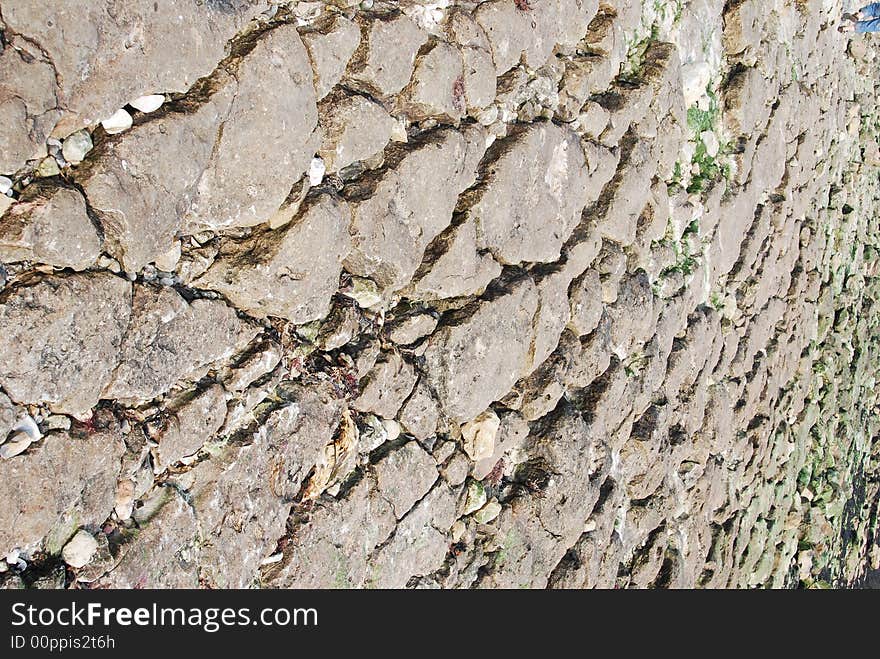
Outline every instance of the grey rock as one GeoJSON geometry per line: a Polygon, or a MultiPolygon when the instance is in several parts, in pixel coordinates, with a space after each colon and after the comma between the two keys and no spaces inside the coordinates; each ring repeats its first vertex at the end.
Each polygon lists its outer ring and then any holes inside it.
{"type": "Polygon", "coordinates": [[[220,292],[235,305],[255,316],[277,316],[300,324],[323,318],[329,312],[331,297],[338,288],[343,259],[348,255],[350,241],[348,231],[350,212],[347,204],[327,195],[322,195],[306,203],[295,218],[287,225],[275,230],[263,230],[240,242],[227,241],[223,244],[215,261],[204,274],[193,282],[194,286],[220,292]]]}
{"type": "Polygon", "coordinates": [[[53,411],[84,417],[97,402],[118,361],[131,310],[131,285],[123,279],[107,274],[78,274],[65,277],[51,276],[33,284],[16,287],[0,306],[0,332],[5,338],[0,351],[0,382],[13,400],[24,403],[47,403],[53,411]]]}
{"type": "Polygon", "coordinates": [[[0,218],[0,260],[10,262],[30,260],[63,268],[82,270],[94,264],[100,254],[101,243],[96,230],[87,214],[85,203],[81,194],[71,188],[56,188],[40,186],[31,186],[18,202],[11,207],[0,218]]]}
{"type": "Polygon", "coordinates": [[[119,353],[119,362],[103,392],[102,397],[136,401],[147,401],[165,392],[181,379],[196,376],[202,368],[233,355],[245,347],[258,331],[238,318],[233,310],[222,301],[201,299],[188,303],[172,288],[153,289],[147,286],[136,286],[132,306],[131,323],[126,332],[119,353]]]}
{"type": "Polygon", "coordinates": [[[61,535],[59,545],[63,545],[78,527],[101,524],[113,510],[115,488],[124,446],[117,432],[112,429],[95,432],[80,437],[69,433],[51,433],[40,443],[26,453],[0,462],[0,550],[4,555],[15,547],[39,549],[49,534],[61,535]]]}

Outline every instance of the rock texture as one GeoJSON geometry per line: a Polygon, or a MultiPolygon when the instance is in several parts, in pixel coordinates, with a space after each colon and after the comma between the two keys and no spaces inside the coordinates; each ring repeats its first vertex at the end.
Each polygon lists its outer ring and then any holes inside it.
{"type": "Polygon", "coordinates": [[[839,12],[856,8],[838,0],[601,0],[523,0],[368,2],[171,1],[158,3],[3,0],[0,23],[0,586],[36,586],[55,573],[58,587],[360,588],[815,587],[854,585],[880,570],[880,407],[876,378],[880,356],[880,136],[874,44],[838,33],[839,12]]]}

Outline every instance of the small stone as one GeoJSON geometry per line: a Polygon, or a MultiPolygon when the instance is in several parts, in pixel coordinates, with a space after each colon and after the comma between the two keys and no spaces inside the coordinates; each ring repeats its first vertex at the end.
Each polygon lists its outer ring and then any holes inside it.
{"type": "Polygon", "coordinates": [[[154,262],[156,267],[164,272],[173,272],[179,262],[181,255],[181,245],[180,241],[176,241],[173,247],[159,257],[154,262]]]}
{"type": "Polygon", "coordinates": [[[164,103],[165,99],[164,95],[158,94],[142,96],[130,102],[130,105],[139,111],[145,113],[149,113],[155,111],[164,103]]]}
{"type": "Polygon", "coordinates": [[[133,481],[128,479],[120,479],[117,483],[116,495],[115,496],[114,510],[119,520],[124,521],[130,518],[132,514],[134,506],[134,499],[135,485],[133,481]]]}
{"type": "Polygon", "coordinates": [[[62,155],[67,162],[74,165],[79,164],[93,147],[93,142],[88,131],[81,130],[74,133],[65,139],[62,148],[62,155]]]}
{"type": "Polygon", "coordinates": [[[392,419],[383,419],[382,421],[387,437],[387,441],[394,441],[401,435],[401,427],[399,423],[392,419]]]}
{"type": "Polygon", "coordinates": [[[458,543],[464,535],[466,531],[466,526],[464,522],[460,520],[456,520],[453,524],[450,531],[451,538],[454,543],[458,543]]]}
{"type": "Polygon", "coordinates": [[[308,173],[309,181],[312,187],[320,185],[326,172],[326,168],[323,160],[319,157],[314,157],[311,162],[308,173]]]}
{"type": "Polygon", "coordinates": [[[493,499],[473,514],[474,520],[481,524],[487,524],[491,522],[500,514],[502,507],[500,503],[495,499],[493,499]]]}
{"type": "Polygon", "coordinates": [[[468,486],[462,515],[468,515],[480,509],[486,504],[487,498],[484,486],[479,481],[471,481],[468,486]]]}
{"type": "Polygon", "coordinates": [[[700,134],[700,138],[704,145],[708,156],[712,158],[716,157],[719,153],[720,145],[718,138],[713,131],[704,131],[700,134]]]}
{"type": "Polygon", "coordinates": [[[500,419],[492,410],[488,410],[472,421],[463,425],[462,430],[463,448],[470,458],[476,462],[492,456],[494,452],[495,440],[500,424],[500,419]]]}
{"type": "Polygon", "coordinates": [[[359,307],[367,309],[376,306],[382,302],[382,298],[380,294],[376,283],[369,279],[360,277],[352,277],[351,289],[339,291],[346,296],[356,301],[359,307]]]}
{"type": "Polygon", "coordinates": [[[408,317],[395,324],[391,330],[390,335],[391,341],[400,345],[409,345],[432,333],[438,324],[438,319],[430,314],[426,313],[408,317]]]}
{"type": "Polygon", "coordinates": [[[68,565],[74,568],[80,568],[86,565],[94,555],[98,548],[98,542],[91,534],[84,530],[79,530],[69,542],[64,547],[62,551],[62,558],[68,565]]]}
{"type": "Polygon", "coordinates": [[[48,156],[41,161],[36,170],[36,176],[42,178],[56,176],[61,173],[57,162],[54,157],[48,156]]]}
{"type": "Polygon", "coordinates": [[[120,109],[107,119],[101,121],[101,124],[108,135],[118,134],[132,127],[132,117],[126,110],[120,109]]]}

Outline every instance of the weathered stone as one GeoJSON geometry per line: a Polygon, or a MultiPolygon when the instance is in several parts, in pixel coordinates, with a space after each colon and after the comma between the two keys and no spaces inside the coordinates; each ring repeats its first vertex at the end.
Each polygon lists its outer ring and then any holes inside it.
{"type": "MultiPolygon", "coordinates": [[[[13,173],[24,165],[26,161],[45,154],[45,140],[60,115],[57,103],[55,74],[51,61],[46,61],[38,49],[25,42],[20,45],[21,50],[6,46],[0,54],[0,173],[13,173]]],[[[9,21],[7,14],[14,13],[14,8],[4,6],[4,18],[9,21]]]]}
{"type": "Polygon", "coordinates": [[[390,139],[396,122],[382,107],[359,95],[347,95],[341,94],[332,96],[321,104],[319,125],[322,136],[322,141],[318,153],[324,162],[327,172],[336,172],[355,162],[367,159],[382,151],[390,139]]]}
{"type": "Polygon", "coordinates": [[[502,266],[495,261],[491,255],[478,251],[476,223],[472,220],[451,227],[437,238],[428,253],[428,263],[422,265],[415,275],[415,282],[410,289],[406,289],[407,296],[415,299],[432,300],[478,294],[482,293],[491,281],[501,274],[502,266]],[[431,262],[430,258],[435,255],[436,259],[431,262]]]}
{"type": "Polygon", "coordinates": [[[211,267],[192,284],[197,287],[218,291],[238,307],[256,316],[278,316],[299,324],[322,318],[329,312],[332,294],[338,289],[343,260],[349,252],[348,228],[350,215],[348,205],[325,194],[307,203],[291,223],[277,230],[264,230],[241,242],[225,242],[211,267]]]}
{"type": "Polygon", "coordinates": [[[463,133],[445,130],[431,133],[424,142],[401,155],[397,163],[390,166],[372,190],[352,190],[353,221],[351,227],[353,251],[343,264],[350,272],[373,279],[384,289],[396,290],[403,287],[416,272],[428,243],[449,225],[459,192],[470,186],[476,179],[476,168],[484,147],[482,130],[471,129],[463,133]]]}
{"type": "Polygon", "coordinates": [[[438,319],[433,315],[429,313],[422,313],[403,318],[392,326],[389,335],[391,341],[400,345],[409,345],[432,333],[438,324],[438,319]]]}
{"type": "Polygon", "coordinates": [[[437,42],[430,50],[419,55],[416,61],[412,81],[402,95],[400,103],[403,110],[412,121],[420,121],[433,118],[443,121],[457,123],[467,110],[467,104],[462,55],[460,51],[453,46],[443,42],[437,42]]]}
{"type": "Polygon", "coordinates": [[[521,129],[505,140],[493,145],[495,158],[487,168],[480,186],[473,192],[466,213],[477,222],[478,247],[489,250],[496,259],[505,264],[541,261],[553,261],[559,258],[561,247],[579,221],[587,200],[583,193],[587,179],[586,163],[579,139],[575,134],[549,123],[541,123],[521,129]]]}
{"type": "Polygon", "coordinates": [[[388,97],[398,93],[407,85],[413,70],[418,50],[429,37],[404,13],[391,18],[362,22],[362,42],[349,65],[345,80],[349,85],[380,97],[388,97]]]}
{"type": "Polygon", "coordinates": [[[508,292],[490,301],[480,302],[472,314],[453,324],[445,322],[432,337],[425,355],[428,379],[438,395],[443,408],[450,417],[461,423],[469,421],[494,401],[504,396],[527,368],[529,360],[531,325],[538,303],[536,288],[531,280],[527,279],[513,284],[508,292]]]}
{"type": "Polygon", "coordinates": [[[434,459],[419,446],[418,442],[412,441],[392,452],[375,466],[378,490],[391,504],[398,519],[402,518],[431,488],[438,476],[434,459]]]}
{"type": "Polygon", "coordinates": [[[416,377],[413,367],[403,359],[398,352],[390,352],[382,355],[373,370],[367,375],[366,380],[361,386],[361,394],[353,403],[354,409],[365,412],[371,412],[381,417],[391,419],[395,417],[415,385],[416,377]]]}
{"type": "Polygon", "coordinates": [[[400,410],[399,419],[406,431],[418,440],[422,441],[434,435],[439,421],[439,406],[432,396],[430,391],[424,383],[420,381],[415,387],[411,395],[400,410]]]}
{"type": "Polygon", "coordinates": [[[284,26],[268,32],[238,66],[235,77],[220,74],[217,89],[207,102],[188,113],[169,113],[134,128],[108,144],[103,158],[81,173],[83,188],[126,270],[136,271],[169,249],[177,232],[255,225],[269,220],[284,202],[292,186],[306,170],[317,147],[317,114],[307,55],[293,26],[284,26]],[[264,144],[259,150],[247,147],[254,142],[264,144]]]}
{"type": "Polygon", "coordinates": [[[222,426],[226,416],[226,401],[224,389],[219,385],[213,385],[182,405],[179,409],[172,412],[166,426],[158,439],[159,443],[153,450],[156,471],[161,471],[183,458],[195,454],[222,426]]]}
{"type": "Polygon", "coordinates": [[[0,362],[0,383],[13,400],[24,403],[47,403],[53,411],[87,417],[91,408],[98,402],[103,389],[119,359],[121,346],[131,310],[131,285],[123,279],[108,274],[79,274],[65,277],[48,277],[36,283],[17,287],[9,292],[0,308],[0,332],[4,337],[0,362]]]}
{"type": "MultiPolygon", "coordinates": [[[[53,106],[64,110],[66,116],[57,130],[63,135],[106,118],[130,101],[153,92],[186,92],[201,77],[210,73],[227,53],[227,43],[262,8],[256,2],[194,4],[183,0],[171,0],[157,12],[151,4],[132,6],[114,0],[66,3],[62,5],[39,6],[25,0],[4,3],[3,19],[9,29],[46,53],[55,70],[48,73],[59,86],[52,85],[53,106]]],[[[38,115],[31,109],[29,116],[38,115]]]]}
{"type": "Polygon", "coordinates": [[[66,433],[51,433],[38,445],[27,453],[0,462],[0,550],[4,555],[14,548],[38,548],[49,534],[60,535],[57,552],[78,527],[101,524],[112,512],[116,481],[124,446],[116,430],[92,432],[81,437],[66,433]]]}
{"type": "Polygon", "coordinates": [[[63,268],[82,270],[94,264],[100,254],[101,242],[86,210],[85,202],[79,193],[69,188],[45,188],[32,186],[22,198],[0,217],[0,260],[8,262],[30,260],[63,268]]]}
{"type": "Polygon", "coordinates": [[[318,100],[323,99],[342,78],[349,61],[354,54],[361,40],[360,30],[355,23],[337,14],[325,25],[319,25],[316,30],[302,33],[302,40],[307,50],[313,67],[314,83],[318,100]]]}
{"type": "Polygon", "coordinates": [[[231,356],[242,349],[256,335],[256,330],[238,318],[233,311],[221,301],[201,299],[188,303],[174,289],[164,288],[157,290],[144,286],[136,286],[131,313],[131,322],[125,334],[119,353],[119,363],[102,393],[102,397],[136,401],[149,400],[167,391],[180,379],[196,376],[203,367],[231,356]]]}

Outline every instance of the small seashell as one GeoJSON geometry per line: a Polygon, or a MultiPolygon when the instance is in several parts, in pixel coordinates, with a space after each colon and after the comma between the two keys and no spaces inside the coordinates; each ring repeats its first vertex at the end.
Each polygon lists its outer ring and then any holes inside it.
{"type": "Polygon", "coordinates": [[[33,441],[37,441],[42,438],[42,434],[37,424],[31,416],[25,415],[13,426],[13,430],[22,432],[28,436],[33,441]]]}
{"type": "Polygon", "coordinates": [[[0,458],[5,459],[9,459],[18,455],[25,451],[29,447],[33,440],[29,436],[24,433],[16,433],[12,438],[1,446],[0,447],[0,458]]]}
{"type": "Polygon", "coordinates": [[[6,194],[12,189],[13,181],[7,177],[3,176],[0,176],[0,194],[6,194]]]}
{"type": "Polygon", "coordinates": [[[140,97],[130,102],[130,105],[141,112],[145,113],[149,113],[154,111],[161,107],[165,100],[165,96],[160,94],[153,94],[140,97]]]}
{"type": "Polygon", "coordinates": [[[19,558],[20,552],[19,548],[14,548],[7,554],[5,558],[8,565],[13,565],[17,563],[19,558]]]}
{"type": "Polygon", "coordinates": [[[128,129],[132,126],[132,117],[126,110],[120,109],[107,119],[103,120],[101,124],[106,132],[111,135],[120,133],[128,129]]]}
{"type": "Polygon", "coordinates": [[[280,562],[283,557],[283,553],[280,552],[263,559],[261,562],[261,565],[269,565],[280,562]]]}

